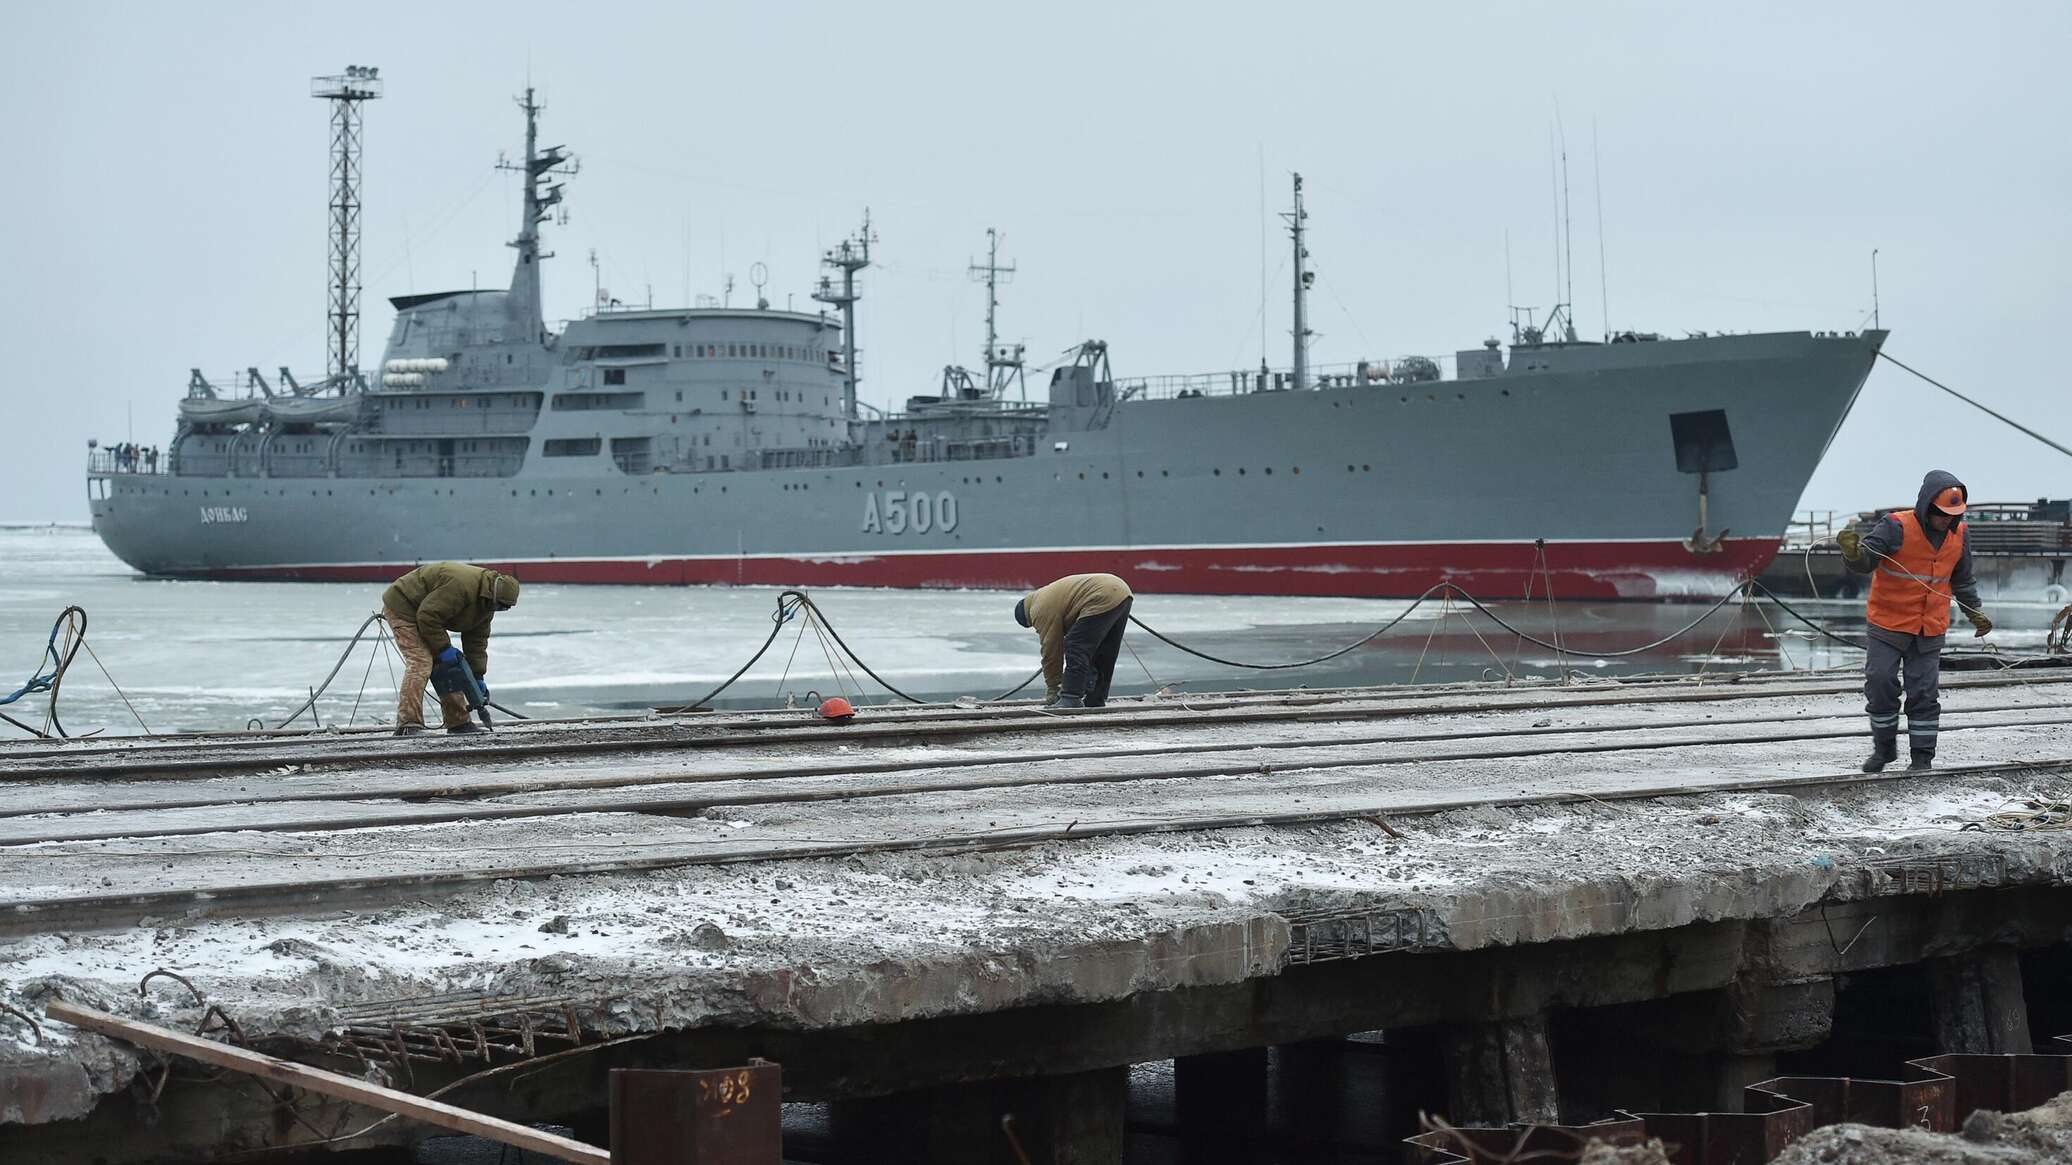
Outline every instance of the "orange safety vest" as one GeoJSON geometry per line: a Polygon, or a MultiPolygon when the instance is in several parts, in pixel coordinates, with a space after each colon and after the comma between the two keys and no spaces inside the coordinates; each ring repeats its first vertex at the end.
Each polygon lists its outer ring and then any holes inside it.
{"type": "Polygon", "coordinates": [[[1944,635],[1951,621],[1952,579],[1965,547],[1965,526],[1961,520],[1946,534],[1940,547],[1932,546],[1915,512],[1902,510],[1891,515],[1902,530],[1901,543],[1891,557],[1879,559],[1873,572],[1866,619],[1874,626],[1891,631],[1928,636],[1944,635]]]}

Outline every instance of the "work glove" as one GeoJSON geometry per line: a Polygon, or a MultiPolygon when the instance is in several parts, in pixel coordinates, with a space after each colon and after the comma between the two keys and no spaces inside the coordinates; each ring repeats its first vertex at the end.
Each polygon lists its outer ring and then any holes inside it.
{"type": "Polygon", "coordinates": [[[456,648],[450,646],[438,653],[435,658],[435,662],[441,667],[450,667],[458,665],[462,657],[461,652],[456,648]]]}
{"type": "Polygon", "coordinates": [[[1849,523],[1836,536],[1836,542],[1844,559],[1851,562],[1860,561],[1862,556],[1861,543],[1861,534],[1854,523],[1849,523]]]}
{"type": "Polygon", "coordinates": [[[1994,627],[1993,621],[1981,611],[1966,608],[1964,613],[1976,629],[1973,637],[1983,637],[1992,631],[1994,627]]]}

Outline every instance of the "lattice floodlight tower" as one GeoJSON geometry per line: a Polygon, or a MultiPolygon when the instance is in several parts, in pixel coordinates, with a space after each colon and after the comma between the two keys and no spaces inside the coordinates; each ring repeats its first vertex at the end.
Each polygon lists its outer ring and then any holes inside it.
{"type": "Polygon", "coordinates": [[[331,101],[331,173],[327,339],[327,375],[339,384],[357,374],[360,309],[360,267],[362,103],[382,96],[382,83],[375,67],[348,66],[342,75],[313,77],[310,95],[331,101]]]}

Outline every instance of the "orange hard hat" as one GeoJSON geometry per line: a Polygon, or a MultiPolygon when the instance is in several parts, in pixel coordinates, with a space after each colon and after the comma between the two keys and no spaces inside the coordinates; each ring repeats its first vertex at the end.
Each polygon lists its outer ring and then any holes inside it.
{"type": "Polygon", "coordinates": [[[1961,487],[1953,486],[1940,491],[1936,496],[1933,503],[1937,509],[1946,514],[1957,516],[1963,515],[1967,509],[1964,492],[1961,487]]]}
{"type": "Polygon", "coordinates": [[[837,696],[826,700],[818,707],[819,714],[825,719],[836,722],[851,720],[856,714],[855,708],[846,698],[837,696]]]}

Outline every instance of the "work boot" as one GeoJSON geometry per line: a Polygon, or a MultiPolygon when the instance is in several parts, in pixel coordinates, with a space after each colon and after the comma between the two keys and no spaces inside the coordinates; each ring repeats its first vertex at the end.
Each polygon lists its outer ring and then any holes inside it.
{"type": "Polygon", "coordinates": [[[1084,698],[1081,694],[1065,692],[1060,694],[1054,706],[1061,709],[1066,708],[1077,709],[1086,707],[1084,698]]]}
{"type": "Polygon", "coordinates": [[[1897,757],[1896,741],[1874,740],[1873,752],[1862,764],[1862,771],[1868,773],[1882,772],[1897,757]]]}
{"type": "Polygon", "coordinates": [[[420,735],[428,731],[423,724],[401,724],[394,729],[393,736],[404,737],[420,735]]]}
{"type": "Polygon", "coordinates": [[[1909,771],[1923,771],[1933,769],[1934,750],[1911,750],[1909,771]]]}
{"type": "Polygon", "coordinates": [[[487,732],[487,729],[469,720],[445,729],[448,734],[456,735],[477,734],[487,732]]]}

